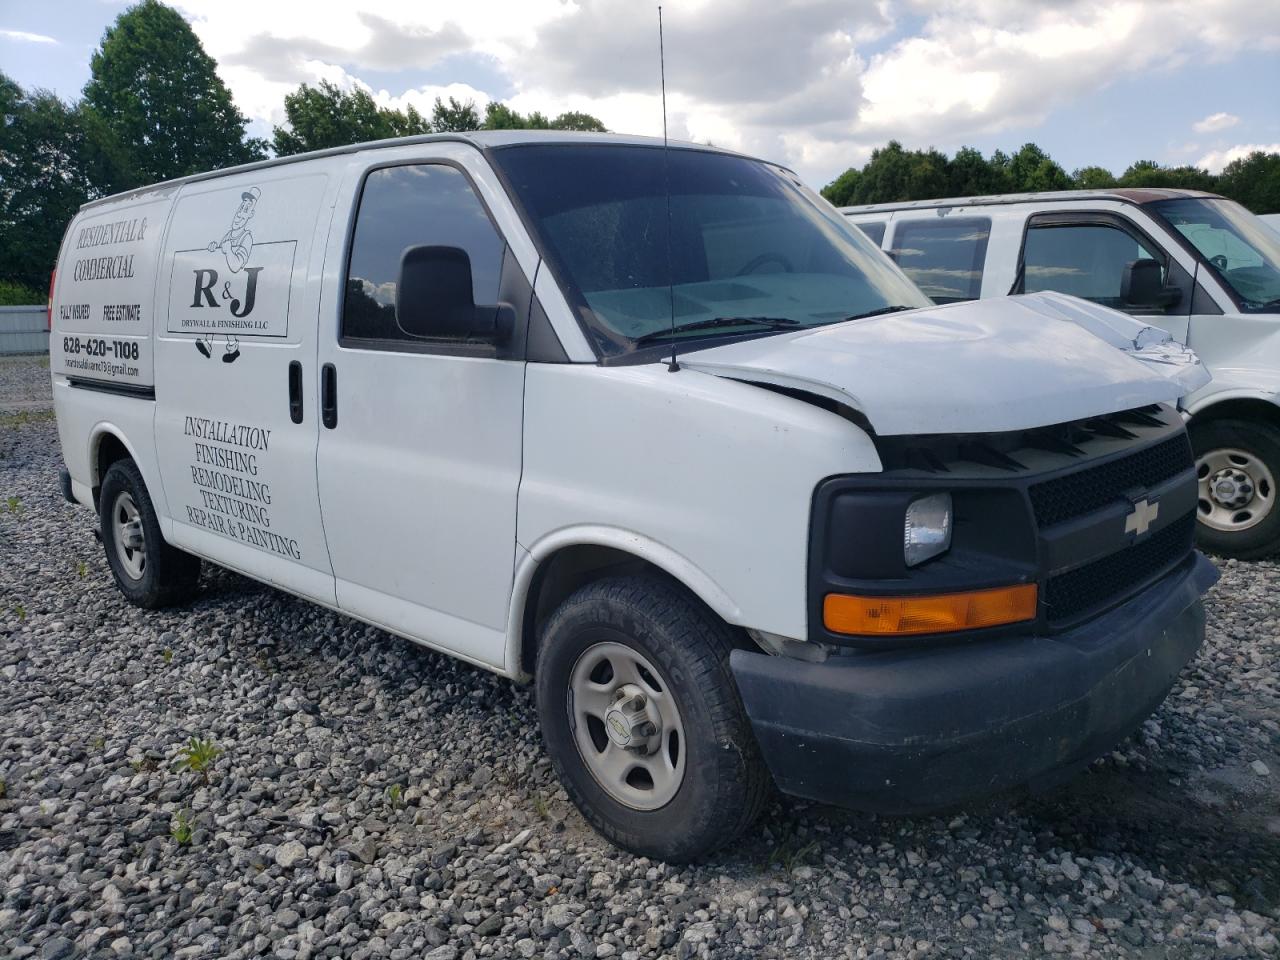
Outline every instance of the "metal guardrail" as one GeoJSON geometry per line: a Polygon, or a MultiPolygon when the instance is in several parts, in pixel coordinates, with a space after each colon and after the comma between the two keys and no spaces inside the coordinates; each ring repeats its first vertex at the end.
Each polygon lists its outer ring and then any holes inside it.
{"type": "Polygon", "coordinates": [[[46,305],[40,304],[28,306],[0,306],[0,355],[40,354],[49,352],[49,336],[46,305]]]}

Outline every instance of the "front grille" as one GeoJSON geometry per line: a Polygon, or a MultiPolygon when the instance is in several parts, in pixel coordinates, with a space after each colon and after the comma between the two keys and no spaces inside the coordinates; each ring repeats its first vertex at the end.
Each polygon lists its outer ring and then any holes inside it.
{"type": "Polygon", "coordinates": [[[1047,527],[1087,514],[1123,497],[1126,491],[1136,488],[1146,489],[1164,482],[1193,466],[1192,452],[1185,433],[1180,433],[1159,443],[1115,460],[1039,483],[1030,487],[1029,492],[1037,523],[1041,527],[1047,527]]]}
{"type": "Polygon", "coordinates": [[[1107,604],[1118,597],[1127,596],[1144,583],[1157,577],[1186,557],[1191,552],[1196,516],[1194,511],[1130,547],[1065,573],[1050,577],[1045,583],[1044,596],[1047,617],[1051,623],[1068,621],[1107,604]]]}

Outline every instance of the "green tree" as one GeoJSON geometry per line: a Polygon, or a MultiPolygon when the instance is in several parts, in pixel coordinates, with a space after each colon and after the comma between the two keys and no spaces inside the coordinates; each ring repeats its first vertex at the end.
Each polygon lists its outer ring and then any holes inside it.
{"type": "Polygon", "coordinates": [[[559,130],[594,132],[607,132],[607,129],[599,119],[587,113],[576,111],[569,111],[559,114],[551,123],[551,128],[559,130]]]}
{"type": "Polygon", "coordinates": [[[1223,170],[1218,179],[1217,188],[1220,193],[1239,202],[1257,214],[1280,213],[1280,153],[1267,153],[1256,151],[1243,158],[1232,161],[1223,170]]]}
{"type": "Polygon", "coordinates": [[[822,195],[835,206],[845,206],[854,204],[857,192],[858,185],[862,175],[859,169],[850,167],[833,181],[821,190],[822,195]]]}
{"type": "Polygon", "coordinates": [[[366,90],[358,89],[344,91],[328,81],[322,81],[316,88],[305,84],[285,97],[285,125],[273,128],[272,142],[275,153],[281,156],[393,137],[427,133],[431,132],[431,125],[411,104],[404,112],[378,106],[366,90]]]}
{"type": "Polygon", "coordinates": [[[63,232],[80,205],[120,186],[127,176],[127,166],[117,144],[95,115],[80,107],[70,107],[46,90],[26,92],[8,77],[0,73],[0,219],[0,277],[37,290],[46,290],[63,232]]]}
{"type": "Polygon", "coordinates": [[[1072,189],[1074,184],[1063,168],[1051,159],[1043,150],[1033,143],[1026,143],[1009,159],[1008,170],[1010,189],[1016,192],[1037,192],[1072,189]]]}
{"type": "MultiPolygon", "coordinates": [[[[562,113],[552,120],[537,110],[525,116],[505,104],[495,101],[486,105],[484,118],[479,128],[487,130],[550,129],[595,132],[607,132],[606,127],[598,118],[584,112],[570,111],[562,113]]],[[[454,108],[459,108],[456,102],[451,100],[454,108]]]]}
{"type": "Polygon", "coordinates": [[[148,183],[262,158],[264,143],[246,137],[246,119],[234,105],[229,90],[217,75],[215,61],[208,55],[183,17],[176,11],[154,0],[144,0],[122,13],[108,30],[90,62],[91,78],[84,90],[84,106],[96,113],[127,152],[134,183],[148,183]]]}
{"type": "Polygon", "coordinates": [[[1117,186],[1117,181],[1113,174],[1106,168],[1094,165],[1081,168],[1074,171],[1072,175],[1074,186],[1080,189],[1108,189],[1117,186]]]}
{"type": "Polygon", "coordinates": [[[482,125],[483,129],[490,130],[526,129],[526,120],[521,114],[504,104],[497,101],[490,101],[485,108],[485,115],[482,125]]]}
{"type": "Polygon", "coordinates": [[[1172,167],[1164,167],[1154,161],[1143,160],[1136,162],[1126,169],[1117,182],[1119,186],[1128,187],[1180,188],[1213,191],[1218,187],[1216,177],[1204,170],[1192,166],[1172,167]]]}
{"type": "Polygon", "coordinates": [[[984,158],[979,150],[971,147],[961,147],[950,161],[948,195],[957,197],[990,195],[1007,192],[1008,186],[1005,167],[993,163],[984,158]]]}
{"type": "Polygon", "coordinates": [[[432,129],[438,132],[466,132],[481,129],[481,121],[473,100],[469,100],[464,103],[459,102],[456,98],[450,97],[447,105],[437,96],[432,112],[431,123],[432,129]]]}
{"type": "Polygon", "coordinates": [[[1102,166],[1085,166],[1069,175],[1036,144],[1027,143],[1011,156],[998,149],[986,160],[978,150],[964,146],[950,159],[936,150],[906,150],[895,140],[876,150],[862,169],[850,167],[821,190],[825,198],[839,206],[975,195],[1077,189],[1108,189],[1116,187],[1149,187],[1194,189],[1221,193],[1257,213],[1280,212],[1280,153],[1257,152],[1230,163],[1218,177],[1194,166],[1165,167],[1152,160],[1136,161],[1118,178],[1102,166]]]}

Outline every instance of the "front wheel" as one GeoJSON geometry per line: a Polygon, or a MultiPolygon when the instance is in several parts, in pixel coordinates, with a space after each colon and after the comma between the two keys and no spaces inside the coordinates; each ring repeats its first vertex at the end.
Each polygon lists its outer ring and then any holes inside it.
{"type": "Polygon", "coordinates": [[[756,818],[768,794],[769,781],[728,665],[734,636],[728,627],[680,588],[656,577],[628,577],[599,580],[578,590],[554,612],[541,638],[536,674],[537,703],[544,743],[568,795],[593,827],[613,843],[637,854],[675,862],[697,858],[732,840],[756,818]]]}
{"type": "Polygon", "coordinates": [[[154,508],[140,471],[132,460],[121,460],[112,464],[103,479],[99,496],[101,534],[107,560],[119,589],[130,602],[144,608],[153,609],[185,601],[195,592],[200,572],[200,560],[174,547],[164,540],[154,508]]]}
{"type": "Polygon", "coordinates": [[[1280,551],[1280,513],[1276,480],[1280,475],[1280,430],[1266,423],[1218,419],[1201,425],[1191,424],[1191,437],[1195,452],[1198,483],[1198,540],[1205,549],[1224,556],[1246,560],[1260,559],[1280,551]]]}

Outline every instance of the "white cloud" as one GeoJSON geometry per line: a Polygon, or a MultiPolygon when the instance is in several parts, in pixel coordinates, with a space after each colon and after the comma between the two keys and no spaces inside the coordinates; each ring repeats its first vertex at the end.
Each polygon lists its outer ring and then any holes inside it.
{"type": "Polygon", "coordinates": [[[18,30],[0,29],[0,37],[18,42],[42,44],[59,44],[55,38],[41,34],[18,30]]]}
{"type": "MultiPolygon", "coordinates": [[[[1280,50],[1280,4],[1247,0],[1038,0],[847,0],[682,0],[664,7],[669,123],[672,136],[708,141],[783,161],[814,183],[825,182],[892,136],[914,146],[955,147],[978,136],[1043,123],[1055,109],[1094,95],[1123,76],[1138,74],[1157,89],[1164,74],[1186,63],[1227,59],[1244,50],[1280,50]]],[[[499,95],[521,111],[587,110],[619,133],[661,134],[656,10],[629,0],[360,0],[358,12],[350,5],[281,0],[175,0],[219,65],[242,110],[259,122],[279,123],[284,95],[301,83],[325,79],[370,90],[381,104],[429,109],[436,96],[475,100],[478,108],[499,95]],[[406,86],[394,90],[384,75],[399,72],[406,86]]],[[[1196,124],[1225,124],[1230,115],[1216,114],[1196,124]]]]}
{"type": "Polygon", "coordinates": [[[1255,152],[1274,153],[1280,153],[1280,143],[1268,144],[1245,144],[1235,145],[1225,149],[1208,153],[1203,156],[1197,161],[1196,166],[1207,169],[1212,173],[1218,173],[1228,164],[1237,159],[1242,159],[1255,152]]]}
{"type": "Polygon", "coordinates": [[[1219,112],[1210,115],[1192,125],[1192,129],[1198,133],[1211,133],[1225,130],[1237,125],[1241,121],[1238,116],[1224,112],[1219,112]]]}
{"type": "Polygon", "coordinates": [[[373,99],[381,106],[393,109],[402,110],[411,105],[421,114],[429,118],[436,99],[447,102],[451,97],[462,103],[473,101],[482,117],[486,104],[492,99],[487,93],[467,84],[453,83],[446,85],[428,85],[408,90],[394,96],[385,89],[372,92],[373,99]]]}

